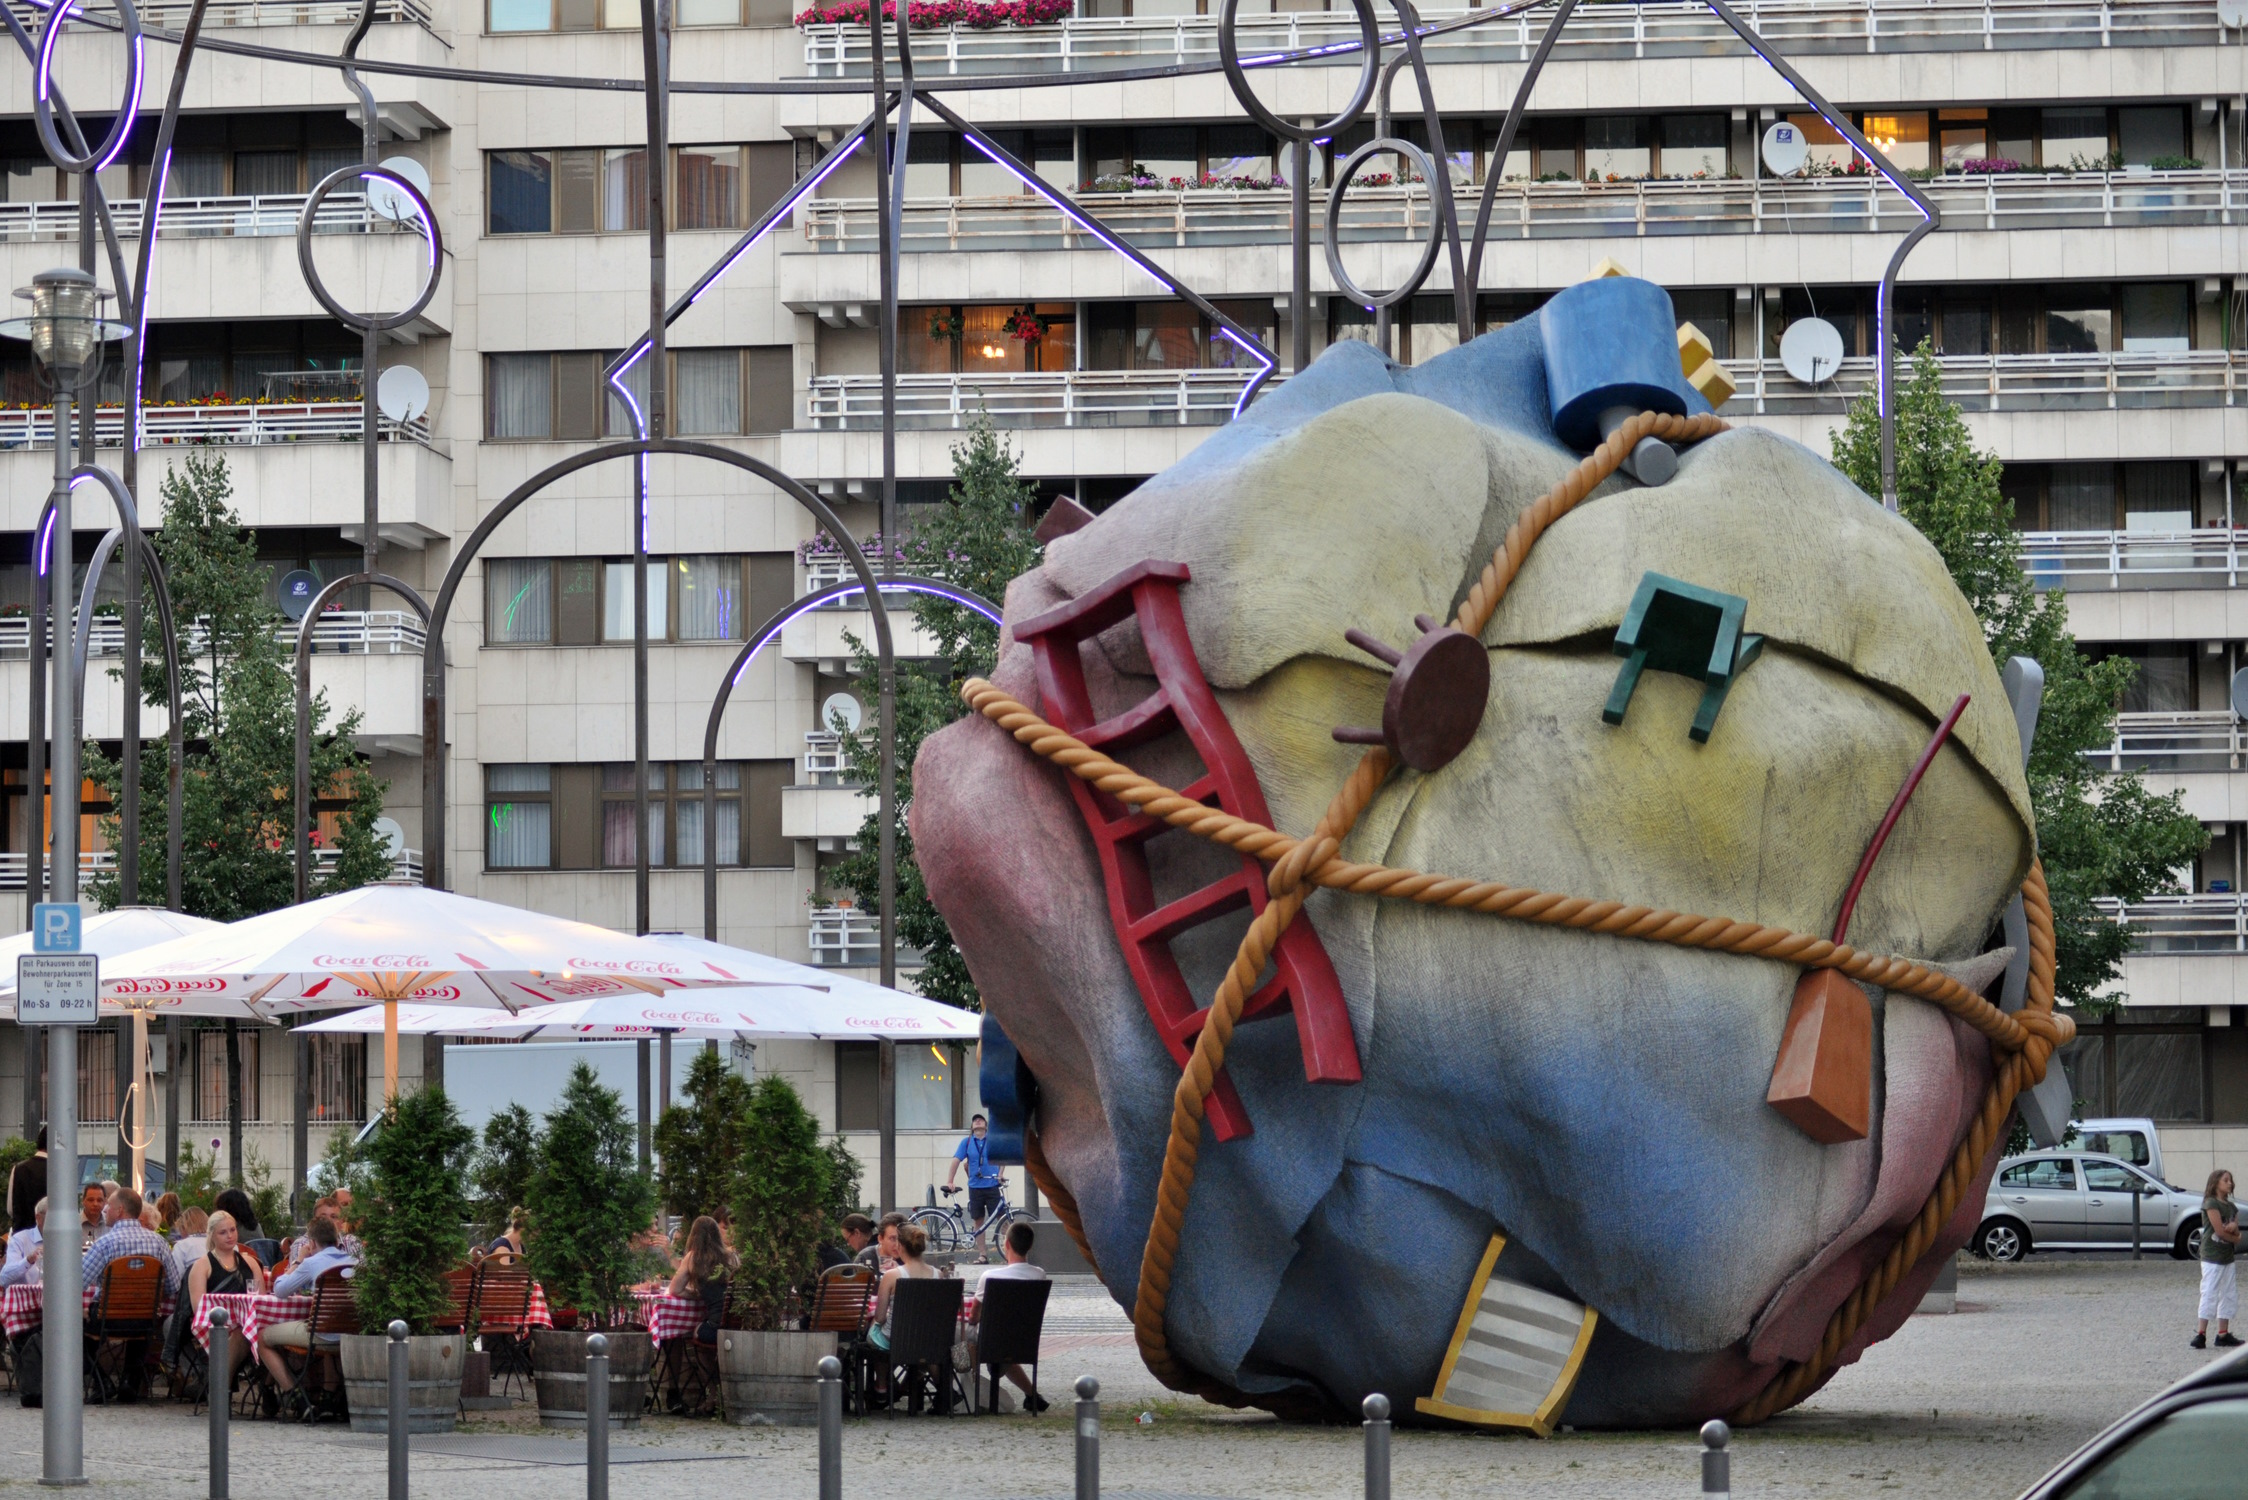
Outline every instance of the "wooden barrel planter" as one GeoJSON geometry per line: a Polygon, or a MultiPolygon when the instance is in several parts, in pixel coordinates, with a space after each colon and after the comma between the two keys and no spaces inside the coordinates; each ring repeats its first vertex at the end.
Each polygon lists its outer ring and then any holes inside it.
{"type": "Polygon", "coordinates": [[[817,1366],[821,1359],[838,1353],[838,1335],[831,1333],[720,1330],[716,1357],[723,1384],[726,1419],[735,1426],[766,1422],[782,1426],[814,1426],[818,1423],[817,1366]]]}
{"type": "MultiPolygon", "coordinates": [[[[586,1420],[586,1344],[590,1332],[540,1329],[532,1333],[532,1367],[542,1427],[584,1428],[586,1420]]],[[[610,1426],[638,1426],[645,1405],[654,1356],[653,1341],[643,1329],[620,1329],[606,1332],[610,1364],[609,1415],[610,1426]]]]}
{"type": "MultiPolygon", "coordinates": [[[[441,1433],[455,1430],[464,1368],[465,1339],[457,1334],[408,1338],[408,1433],[441,1433]]],[[[384,1335],[342,1334],[339,1357],[352,1430],[365,1433],[389,1432],[389,1339],[384,1335]]]]}

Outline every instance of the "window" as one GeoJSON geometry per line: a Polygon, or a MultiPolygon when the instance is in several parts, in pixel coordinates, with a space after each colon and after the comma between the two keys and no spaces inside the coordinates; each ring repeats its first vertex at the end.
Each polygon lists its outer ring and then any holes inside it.
{"type": "Polygon", "coordinates": [[[2086,1190],[2096,1192],[2128,1193],[2146,1185],[2144,1179],[2120,1165],[2087,1161],[2082,1165],[2086,1190]]]}
{"type": "Polygon", "coordinates": [[[2075,1171],[2072,1162],[2062,1159],[2038,1159],[2010,1167],[2001,1175],[2000,1182],[2003,1187],[2074,1191],[2076,1184],[2075,1171]]]}
{"type": "Polygon", "coordinates": [[[2126,166],[2173,165],[2187,158],[2189,145],[2184,108],[2176,105],[2117,109],[2117,152],[2126,166]]]}
{"type": "Polygon", "coordinates": [[[2239,1485],[2238,1455],[2248,1435],[2248,1398],[2233,1396],[2203,1401],[2169,1413],[2096,1462],[2065,1492],[2066,1500],[2201,1500],[2232,1494],[2239,1485]]]}
{"type": "Polygon", "coordinates": [[[2068,1079],[2085,1115],[2147,1117],[2162,1121],[2200,1122],[2206,1119],[2205,1067],[2202,1008],[2124,1007],[2105,1020],[2093,1021],[2077,1015],[2078,1035],[2062,1052],[2068,1079]]]}
{"type": "Polygon", "coordinates": [[[1652,157],[1648,143],[1647,121],[1644,117],[1625,115],[1589,116],[1584,122],[1584,171],[1587,180],[1644,178],[1651,171],[1652,157]]]}
{"type": "MultiPolygon", "coordinates": [[[[633,574],[629,559],[574,558],[486,560],[486,646],[562,645],[575,646],[631,641],[633,574]]],[[[771,616],[795,597],[794,555],[781,552],[652,558],[648,561],[649,633],[653,641],[740,641],[751,623],[771,616]]]]}
{"type": "Polygon", "coordinates": [[[491,153],[489,160],[489,234],[545,234],[553,230],[554,162],[556,153],[519,151],[491,153]]]}
{"type": "Polygon", "coordinates": [[[2139,1166],[2147,1166],[2152,1162],[2145,1134],[2141,1131],[2088,1131],[2080,1133],[2074,1144],[2078,1149],[2113,1156],[2139,1166]]]}
{"type": "Polygon", "coordinates": [[[103,1027],[82,1029],[79,1038],[77,1062],[79,1120],[87,1122],[116,1120],[118,1115],[118,1031],[103,1027]]]}
{"type": "Polygon", "coordinates": [[[1863,115],[1861,128],[1868,141],[1902,171],[1926,171],[1931,165],[1930,138],[1930,116],[1924,111],[1863,115]]]}
{"type": "Polygon", "coordinates": [[[1993,154],[1990,149],[1989,112],[1984,109],[1946,109],[1938,112],[1938,142],[1942,167],[1947,171],[1961,170],[1967,161],[1987,159],[1993,154]]]}
{"type": "Polygon", "coordinates": [[[2120,289],[2119,306],[2123,351],[2128,352],[2184,352],[2191,348],[2190,303],[2187,285],[2180,283],[2126,284],[2120,289]]]}
{"type": "Polygon", "coordinates": [[[683,27],[742,26],[751,27],[773,27],[789,25],[792,17],[789,6],[776,0],[678,0],[676,11],[676,26],[683,27]]]}
{"type": "MultiPolygon", "coordinates": [[[[632,414],[601,376],[615,352],[487,355],[487,431],[490,439],[573,440],[632,436],[636,428],[632,414]]],[[[671,431],[676,435],[721,436],[789,430],[794,418],[794,351],[789,345],[669,350],[671,431]]],[[[642,356],[627,369],[622,381],[643,413],[647,402],[647,359],[642,356]]]]}
{"type": "Polygon", "coordinates": [[[955,1116],[954,1083],[959,1061],[953,1048],[937,1043],[899,1045],[896,1070],[897,1100],[896,1122],[899,1129],[956,1129],[962,1124],[955,1116]]]}
{"type": "MultiPolygon", "coordinates": [[[[201,1028],[189,1033],[194,1055],[194,1119],[199,1122],[223,1122],[230,1119],[227,1068],[228,1034],[223,1027],[201,1028]]],[[[259,1101],[259,1031],[238,1027],[234,1037],[239,1066],[242,1117],[246,1122],[262,1119],[259,1101]]]]}
{"type": "MultiPolygon", "coordinates": [[[[565,234],[645,232],[648,188],[645,147],[494,151],[488,155],[487,220],[489,234],[565,234]]],[[[787,142],[678,146],[671,150],[672,172],[667,200],[672,229],[745,229],[796,181],[794,146],[787,142]]]]}
{"type": "Polygon", "coordinates": [[[836,1077],[836,1128],[840,1131],[872,1131],[879,1128],[879,1042],[840,1042],[835,1045],[836,1077]]]}
{"type": "Polygon", "coordinates": [[[677,377],[675,430],[681,435],[739,434],[743,426],[741,350],[734,348],[716,349],[681,349],[672,358],[677,377]]]}
{"type": "Polygon", "coordinates": [[[319,1035],[306,1037],[309,1074],[310,1119],[317,1123],[363,1121],[366,1117],[367,1075],[367,1038],[359,1036],[319,1035]]]}
{"type": "Polygon", "coordinates": [[[1661,174],[1670,178],[1723,177],[1730,171],[1730,124],[1724,114],[1668,115],[1661,120],[1661,174]]]}
{"type": "MultiPolygon", "coordinates": [[[[636,825],[633,764],[621,763],[566,765],[492,765],[486,767],[487,869],[628,869],[635,864],[636,825]]],[[[720,866],[787,867],[794,864],[794,849],[781,832],[782,790],[793,783],[793,760],[719,762],[713,783],[715,860],[720,866]]],[[[674,868],[698,868],[704,857],[703,767],[698,762],[650,763],[650,865],[674,868]]]]}
{"type": "Polygon", "coordinates": [[[487,354],[487,433],[492,439],[555,440],[590,440],[600,435],[598,396],[604,359],[600,353],[553,353],[487,354]]]}
{"type": "MultiPolygon", "coordinates": [[[[899,367],[903,372],[930,374],[1068,370],[1076,367],[1077,313],[1074,303],[958,304],[910,307],[900,313],[899,367]]],[[[1193,362],[1195,314],[1188,308],[1183,356],[1190,368],[1193,362]]],[[[776,358],[764,379],[767,391],[782,372],[776,358]]],[[[1130,318],[1131,304],[1107,304],[1130,318]]],[[[773,402],[771,394],[760,397],[753,383],[753,398],[773,402]]]]}
{"type": "Polygon", "coordinates": [[[487,0],[487,31],[491,34],[586,31],[602,29],[637,30],[640,16],[637,0],[487,0]]]}
{"type": "Polygon", "coordinates": [[[2102,108],[2064,108],[2046,108],[2040,112],[2039,165],[2047,169],[2095,167],[2105,162],[2111,150],[2107,111],[2102,108]]]}
{"type": "Polygon", "coordinates": [[[715,147],[682,147],[673,152],[673,227],[680,229],[725,229],[742,227],[742,150],[733,146],[715,147]]]}
{"type": "MultiPolygon", "coordinates": [[[[899,1129],[964,1130],[969,1112],[981,1106],[974,1093],[973,1070],[958,1047],[932,1043],[900,1043],[896,1049],[895,1122],[899,1129]]],[[[836,1043],[836,1128],[840,1131],[872,1131],[879,1128],[879,1044],[872,1042],[836,1043]]]]}

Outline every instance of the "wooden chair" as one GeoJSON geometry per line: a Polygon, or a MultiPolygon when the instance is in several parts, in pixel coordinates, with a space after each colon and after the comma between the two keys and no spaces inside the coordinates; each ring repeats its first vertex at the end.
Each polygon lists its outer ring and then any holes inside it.
{"type": "Polygon", "coordinates": [[[471,1265],[446,1273],[442,1279],[446,1285],[449,1302],[447,1311],[432,1320],[432,1331],[439,1333],[459,1333],[470,1337],[476,1311],[476,1285],[480,1267],[471,1265]]]}
{"type": "Polygon", "coordinates": [[[520,1381],[522,1390],[528,1394],[533,1375],[527,1322],[534,1281],[528,1268],[520,1260],[500,1263],[487,1260],[478,1267],[474,1292],[475,1324],[487,1352],[491,1353],[493,1377],[504,1394],[508,1381],[520,1381]]]}
{"type": "Polygon", "coordinates": [[[1027,1367],[1035,1391],[1043,1318],[1053,1283],[1048,1279],[992,1278],[987,1276],[980,1285],[981,1300],[976,1339],[976,1358],[971,1395],[972,1409],[981,1410],[983,1372],[989,1369],[992,1392],[991,1408],[996,1411],[1001,1369],[1012,1364],[1027,1367]]]}
{"type": "Polygon", "coordinates": [[[890,1373],[890,1412],[895,1413],[903,1396],[917,1413],[925,1392],[931,1396],[937,1414],[950,1414],[956,1390],[965,1405],[966,1391],[960,1390],[953,1355],[965,1285],[955,1278],[901,1279],[893,1289],[888,1350],[880,1355],[890,1373]]]}
{"type": "Polygon", "coordinates": [[[326,1416],[348,1420],[340,1366],[340,1348],[334,1337],[363,1331],[353,1292],[354,1267],[344,1266],[323,1273],[315,1283],[313,1308],[307,1320],[309,1334],[304,1376],[299,1385],[308,1399],[307,1422],[326,1416]]]}
{"type": "Polygon", "coordinates": [[[156,1256],[130,1255],[111,1260],[102,1271],[99,1298],[83,1330],[89,1353],[85,1370],[92,1402],[109,1402],[122,1394],[139,1394],[148,1345],[160,1335],[159,1310],[162,1290],[163,1264],[156,1256]],[[103,1354],[115,1351],[115,1376],[102,1366],[103,1354]]]}
{"type": "Polygon", "coordinates": [[[849,1409],[863,1414],[865,1403],[864,1371],[866,1350],[863,1341],[870,1308],[879,1282],[875,1268],[853,1262],[832,1267],[821,1273],[803,1327],[806,1332],[834,1333],[838,1339],[838,1355],[845,1372],[845,1399],[849,1409]]]}

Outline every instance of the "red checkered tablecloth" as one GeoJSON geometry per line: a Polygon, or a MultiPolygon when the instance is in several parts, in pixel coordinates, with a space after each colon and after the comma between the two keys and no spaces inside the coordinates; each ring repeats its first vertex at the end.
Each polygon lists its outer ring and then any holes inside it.
{"type": "Polygon", "coordinates": [[[704,1319],[703,1304],[698,1300],[675,1297],[662,1290],[634,1291],[633,1296],[639,1305],[641,1320],[648,1330],[654,1343],[660,1344],[675,1338],[692,1336],[704,1319]]]}
{"type": "Polygon", "coordinates": [[[253,1350],[257,1348],[260,1330],[280,1324],[309,1320],[315,1299],[309,1293],[284,1297],[252,1293],[206,1294],[197,1306],[192,1328],[198,1345],[207,1348],[209,1344],[209,1321],[213,1309],[222,1306],[227,1309],[230,1324],[248,1340],[253,1350]]]}
{"type": "Polygon", "coordinates": [[[509,1320],[485,1318],[480,1313],[477,1326],[480,1332],[505,1333],[520,1333],[537,1328],[551,1328],[553,1323],[543,1286],[533,1281],[526,1315],[519,1325],[509,1320]]]}
{"type": "MultiPolygon", "coordinates": [[[[43,1285],[26,1283],[0,1290],[0,1326],[11,1340],[41,1325],[43,1320],[43,1285]]],[[[90,1315],[96,1302],[98,1286],[85,1289],[82,1299],[84,1309],[90,1315]]],[[[174,1309],[175,1299],[168,1296],[161,1301],[159,1312],[160,1318],[168,1318],[174,1309]]]]}

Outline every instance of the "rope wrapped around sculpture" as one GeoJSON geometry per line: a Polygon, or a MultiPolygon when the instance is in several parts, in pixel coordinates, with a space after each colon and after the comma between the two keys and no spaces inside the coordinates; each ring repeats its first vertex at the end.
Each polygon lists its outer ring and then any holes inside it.
{"type": "MultiPolygon", "coordinates": [[[[1902,958],[1866,954],[1823,938],[1780,928],[1341,860],[1340,847],[1393,768],[1387,749],[1373,748],[1362,757],[1309,838],[1299,840],[1189,799],[1092,749],[978,677],[960,688],[966,703],[1040,756],[1146,815],[1270,864],[1268,905],[1251,924],[1215,996],[1176,1088],[1170,1132],[1134,1308],[1135,1333],[1144,1362],[1167,1386],[1232,1405],[1268,1403],[1205,1377],[1172,1356],[1164,1318],[1184,1217],[1195,1178],[1203,1113],[1240,1014],[1280,936],[1301,909],[1311,885],[1473,911],[1618,936],[1839,970],[1855,980],[1929,1001],[1981,1032],[2006,1055],[1974,1124],[1911,1227],[1831,1318],[1813,1359],[1783,1371],[1733,1419],[1754,1424],[1810,1394],[1884,1297],[1925,1253],[1977,1174],[2019,1091],[2041,1080],[2051,1052],[2074,1036],[2073,1022],[2053,1014],[2053,926],[2042,869],[2034,863],[2022,888],[2031,928],[2030,994],[2022,1012],[2009,1016],[1947,975],[1902,958]]],[[[1697,441],[1727,427],[1712,415],[1684,418],[1643,413],[1622,425],[1580,465],[1517,518],[1457,612],[1456,628],[1479,638],[1539,536],[1608,477],[1643,436],[1697,441]]],[[[1081,1248],[1092,1258],[1071,1199],[1030,1137],[1030,1169],[1081,1248]]]]}

